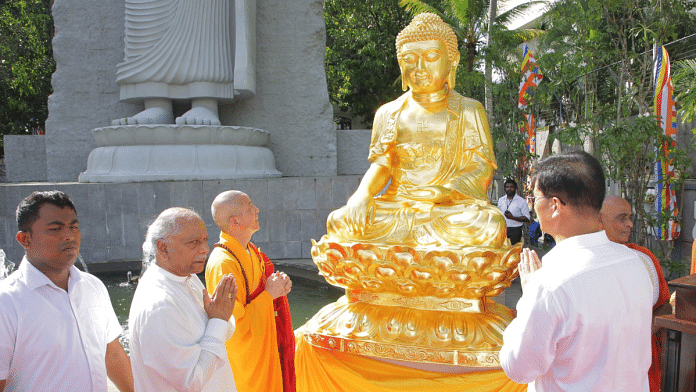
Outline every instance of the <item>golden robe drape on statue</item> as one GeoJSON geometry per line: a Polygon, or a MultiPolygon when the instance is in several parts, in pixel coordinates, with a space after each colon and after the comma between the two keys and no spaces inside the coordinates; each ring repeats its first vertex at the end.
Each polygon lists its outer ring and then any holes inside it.
{"type": "Polygon", "coordinates": [[[384,362],[376,359],[317,348],[307,343],[301,329],[296,333],[296,356],[295,362],[297,377],[297,392],[393,392],[416,391],[457,392],[525,392],[528,386],[517,384],[509,380],[502,370],[491,370],[461,374],[450,374],[414,369],[384,362]]]}
{"type": "Polygon", "coordinates": [[[492,146],[492,142],[484,108],[478,101],[464,97],[451,90],[447,101],[448,115],[447,126],[443,140],[421,140],[417,138],[403,143],[398,136],[401,131],[400,116],[412,93],[407,92],[396,100],[382,106],[376,114],[368,159],[372,162],[390,168],[392,174],[390,186],[385,193],[375,199],[374,221],[366,225],[360,234],[353,232],[344,221],[342,208],[333,212],[327,222],[327,234],[330,241],[343,243],[360,242],[416,246],[420,245],[453,246],[502,246],[506,238],[505,221],[498,209],[490,205],[486,192],[497,167],[492,146]],[[411,197],[423,194],[422,187],[440,186],[452,191],[450,200],[438,204],[427,201],[416,201],[411,197]]]}
{"type": "Polygon", "coordinates": [[[236,330],[231,339],[226,342],[227,352],[238,391],[243,392],[257,392],[282,391],[283,387],[277,339],[272,295],[265,291],[246,305],[246,296],[245,281],[240,268],[243,267],[249,280],[249,292],[252,294],[261,281],[263,273],[263,261],[258,259],[254,252],[249,253],[237,240],[224,233],[220,233],[220,242],[232,250],[238,260],[221,248],[216,248],[212,251],[206,267],[206,286],[211,295],[223,275],[230,273],[234,275],[238,289],[233,315],[236,321],[236,330]]]}

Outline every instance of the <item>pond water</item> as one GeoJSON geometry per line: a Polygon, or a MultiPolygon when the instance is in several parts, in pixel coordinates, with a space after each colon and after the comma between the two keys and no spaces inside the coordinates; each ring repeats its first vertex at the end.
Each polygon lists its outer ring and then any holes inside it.
{"type": "MultiPolygon", "coordinates": [[[[293,284],[292,291],[287,295],[291,311],[294,330],[304,324],[318,311],[326,305],[335,301],[343,295],[343,291],[327,284],[300,277],[291,277],[293,284]]],[[[115,311],[119,321],[125,331],[120,340],[128,353],[128,314],[136,285],[127,283],[125,278],[109,278],[103,280],[109,293],[115,311]]]]}

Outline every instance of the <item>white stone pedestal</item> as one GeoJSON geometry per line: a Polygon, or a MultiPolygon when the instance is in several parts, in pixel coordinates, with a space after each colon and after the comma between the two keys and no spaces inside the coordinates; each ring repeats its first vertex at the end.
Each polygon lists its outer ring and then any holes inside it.
{"type": "Polygon", "coordinates": [[[89,155],[86,171],[79,175],[79,182],[131,182],[154,181],[235,179],[273,177],[278,177],[282,175],[276,168],[273,153],[267,148],[269,133],[263,130],[249,127],[188,125],[182,125],[134,125],[97,128],[92,131],[98,146],[89,155]]]}

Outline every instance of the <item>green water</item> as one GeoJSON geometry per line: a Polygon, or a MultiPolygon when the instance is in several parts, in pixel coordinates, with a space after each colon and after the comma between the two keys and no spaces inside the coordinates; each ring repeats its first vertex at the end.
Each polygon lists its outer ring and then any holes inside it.
{"type": "MultiPolygon", "coordinates": [[[[288,299],[290,306],[294,329],[300,327],[324,306],[337,300],[344,292],[327,284],[299,277],[291,277],[293,283],[292,290],[288,295],[288,299]]],[[[127,352],[128,350],[128,315],[132,299],[136,286],[126,283],[125,277],[121,279],[112,278],[103,280],[106,286],[108,291],[115,311],[119,321],[125,332],[120,339],[127,352]]]]}

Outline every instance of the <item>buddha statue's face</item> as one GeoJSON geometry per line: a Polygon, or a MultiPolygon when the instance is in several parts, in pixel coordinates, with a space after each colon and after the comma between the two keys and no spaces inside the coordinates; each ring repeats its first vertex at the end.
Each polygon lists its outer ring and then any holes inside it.
{"type": "Polygon", "coordinates": [[[451,70],[451,61],[448,59],[446,46],[441,42],[437,40],[406,42],[401,48],[401,59],[400,63],[401,71],[405,81],[412,91],[419,94],[425,94],[437,92],[444,88],[451,70]]]}

